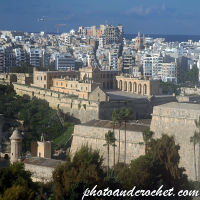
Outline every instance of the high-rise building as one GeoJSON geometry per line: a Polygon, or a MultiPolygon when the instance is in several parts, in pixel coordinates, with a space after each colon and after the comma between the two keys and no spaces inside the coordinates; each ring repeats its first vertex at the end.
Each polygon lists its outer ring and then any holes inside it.
{"type": "Polygon", "coordinates": [[[110,69],[117,70],[118,68],[118,49],[111,49],[109,53],[109,63],[110,69]]]}
{"type": "Polygon", "coordinates": [[[26,62],[26,54],[25,50],[18,48],[16,49],[14,49],[14,50],[16,57],[16,66],[20,66],[22,62],[26,62]]]}
{"type": "Polygon", "coordinates": [[[15,65],[16,67],[16,57],[15,52],[11,49],[7,49],[5,50],[4,59],[4,72],[8,73],[15,65]]]}
{"type": "Polygon", "coordinates": [[[159,54],[155,54],[151,57],[152,56],[146,56],[143,61],[143,75],[146,76],[152,77],[154,79],[161,79],[161,72],[163,60],[163,58],[160,52],[159,54]]]}
{"type": "Polygon", "coordinates": [[[41,55],[40,54],[40,50],[38,49],[30,49],[30,64],[34,66],[35,67],[40,67],[40,59],[41,55]]]}
{"type": "Polygon", "coordinates": [[[75,60],[76,59],[72,58],[71,54],[60,54],[62,55],[57,55],[55,61],[55,66],[56,70],[61,71],[67,71],[71,68],[73,70],[75,70],[75,60]]]}

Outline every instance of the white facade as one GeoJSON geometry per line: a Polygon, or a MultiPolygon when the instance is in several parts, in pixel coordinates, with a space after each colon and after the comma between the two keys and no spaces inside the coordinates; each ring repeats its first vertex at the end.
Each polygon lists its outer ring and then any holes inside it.
{"type": "Polygon", "coordinates": [[[56,70],[62,71],[66,71],[70,69],[71,66],[72,70],[75,70],[75,60],[76,59],[72,58],[71,54],[65,54],[63,55],[58,55],[55,60],[55,66],[56,70]]]}
{"type": "Polygon", "coordinates": [[[154,57],[145,57],[143,61],[143,75],[146,76],[152,77],[154,79],[161,79],[161,70],[163,61],[163,57],[160,56],[162,55],[156,54],[154,55],[152,56],[154,57]]]}
{"type": "Polygon", "coordinates": [[[23,50],[19,48],[15,49],[14,49],[16,57],[16,66],[20,66],[21,61],[22,62],[25,62],[26,60],[26,55],[24,54],[26,54],[25,50],[23,50]]]}
{"type": "Polygon", "coordinates": [[[177,83],[178,81],[179,70],[178,69],[177,63],[164,63],[162,64],[161,77],[162,81],[167,82],[173,82],[177,83]]]}
{"type": "Polygon", "coordinates": [[[118,69],[118,49],[111,49],[109,53],[109,65],[111,69],[118,69]]]}
{"type": "Polygon", "coordinates": [[[39,67],[40,65],[40,61],[41,53],[39,49],[30,49],[30,64],[34,66],[35,67],[39,67]]]}

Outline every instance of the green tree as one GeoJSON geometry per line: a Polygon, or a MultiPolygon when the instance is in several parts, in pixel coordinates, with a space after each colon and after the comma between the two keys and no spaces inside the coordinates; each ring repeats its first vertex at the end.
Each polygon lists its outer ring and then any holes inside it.
{"type": "Polygon", "coordinates": [[[90,183],[89,185],[88,181],[79,180],[78,182],[74,184],[68,189],[67,193],[69,197],[68,199],[71,200],[78,200],[82,199],[83,194],[86,189],[89,188],[90,188],[90,183]]]}
{"type": "Polygon", "coordinates": [[[185,199],[185,197],[178,197],[178,191],[183,190],[190,190],[190,186],[188,181],[187,176],[184,172],[186,171],[183,167],[179,167],[180,158],[179,154],[180,146],[175,144],[174,136],[169,136],[165,134],[163,134],[161,138],[155,140],[151,140],[148,145],[148,149],[147,154],[152,154],[154,159],[159,158],[162,164],[159,169],[161,174],[162,174],[162,179],[169,189],[170,188],[174,187],[174,193],[176,194],[176,198],[179,199],[185,199]]]}
{"type": "Polygon", "coordinates": [[[154,132],[152,131],[150,131],[150,127],[149,127],[142,132],[143,136],[144,143],[140,143],[140,144],[144,144],[145,146],[145,155],[147,152],[147,146],[150,141],[152,138],[154,134],[154,132]]]}
{"type": "Polygon", "coordinates": [[[196,145],[199,141],[199,134],[195,131],[194,130],[194,134],[191,138],[190,136],[190,143],[194,144],[193,145],[194,151],[194,160],[195,174],[195,179],[197,182],[197,175],[196,166],[196,162],[195,147],[196,145]]]}
{"type": "MultiPolygon", "coordinates": [[[[19,185],[13,185],[12,187],[7,189],[4,194],[2,200],[10,200],[8,199],[17,200],[35,200],[35,195],[33,190],[31,189],[30,189],[27,191],[23,186],[19,185]]],[[[1,200],[1,197],[0,199],[1,200]]]]}
{"type": "Polygon", "coordinates": [[[126,109],[125,108],[124,120],[123,118],[125,130],[125,146],[124,161],[124,166],[126,163],[126,125],[132,118],[132,113],[130,108],[126,109]]]}
{"type": "Polygon", "coordinates": [[[78,183],[81,180],[86,183],[87,180],[89,184],[90,184],[92,188],[97,184],[99,188],[103,188],[105,175],[102,168],[103,161],[103,157],[99,155],[99,151],[95,150],[93,151],[91,147],[88,147],[88,145],[83,145],[77,152],[76,150],[74,157],[68,156],[66,161],[64,165],[60,165],[53,171],[54,189],[55,194],[54,196],[56,200],[59,199],[59,200],[68,199],[69,197],[69,193],[68,195],[69,190],[73,185],[78,183]]]}
{"type": "MultiPolygon", "coordinates": [[[[163,134],[161,138],[155,140],[153,139],[149,142],[147,154],[143,155],[136,159],[131,161],[131,164],[125,167],[118,173],[119,177],[122,182],[122,188],[128,190],[133,188],[133,185],[136,186],[137,190],[151,190],[157,189],[163,185],[162,190],[166,190],[169,189],[174,188],[173,194],[174,192],[175,196],[173,197],[156,197],[156,199],[192,199],[192,197],[179,197],[177,193],[181,190],[190,190],[192,189],[187,177],[187,176],[184,172],[184,168],[178,167],[180,159],[179,153],[180,146],[175,144],[174,137],[163,134]]],[[[154,197],[141,197],[141,196],[134,199],[154,199],[154,197]]]]}
{"type": "Polygon", "coordinates": [[[114,132],[113,132],[109,130],[108,133],[105,134],[105,138],[106,144],[102,145],[104,146],[107,146],[107,155],[108,153],[107,158],[107,173],[109,169],[109,148],[110,146],[114,146],[115,144],[115,140],[116,140],[114,136],[114,132]]]}
{"type": "Polygon", "coordinates": [[[19,190],[20,195],[25,195],[29,196],[30,194],[31,199],[35,199],[31,197],[36,197],[32,194],[38,189],[38,185],[32,181],[31,176],[31,172],[24,169],[24,163],[20,163],[16,162],[15,163],[11,165],[7,168],[1,168],[0,171],[0,195],[2,195],[4,197],[3,195],[8,196],[9,194],[14,196],[17,195],[17,192],[15,189],[16,187],[20,189],[19,190]],[[14,195],[15,190],[16,192],[14,195]]]}
{"type": "MultiPolygon", "coordinates": [[[[115,108],[112,113],[112,118],[113,122],[112,123],[114,136],[115,138],[115,131],[114,133],[115,125],[115,124],[117,120],[117,118],[118,112],[115,108]]],[[[113,155],[114,153],[113,158],[113,169],[115,169],[115,145],[116,147],[115,142],[114,140],[114,148],[113,155]]]]}
{"type": "Polygon", "coordinates": [[[116,119],[119,125],[119,139],[118,154],[118,164],[120,161],[120,133],[121,125],[122,125],[125,113],[125,112],[124,108],[121,108],[119,113],[117,114],[117,118],[116,119]]]}
{"type": "Polygon", "coordinates": [[[10,73],[33,73],[33,65],[30,65],[30,64],[26,62],[23,62],[19,64],[22,66],[17,66],[13,67],[10,71],[10,73]]]}

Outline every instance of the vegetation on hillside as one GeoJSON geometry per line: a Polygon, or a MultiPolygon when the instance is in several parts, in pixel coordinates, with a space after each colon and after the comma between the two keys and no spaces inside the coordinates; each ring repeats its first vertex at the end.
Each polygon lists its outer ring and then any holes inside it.
{"type": "MultiPolygon", "coordinates": [[[[31,141],[36,141],[40,140],[41,134],[43,133],[45,137],[45,140],[53,140],[61,135],[68,130],[71,124],[62,125],[57,115],[56,110],[50,108],[48,104],[44,101],[37,99],[32,101],[28,100],[23,97],[16,95],[14,89],[10,86],[0,85],[0,113],[5,115],[5,117],[18,119],[24,121],[23,127],[28,133],[27,137],[23,138],[23,151],[30,151],[31,145],[31,141]]],[[[70,137],[68,132],[67,135],[70,137]]]]}

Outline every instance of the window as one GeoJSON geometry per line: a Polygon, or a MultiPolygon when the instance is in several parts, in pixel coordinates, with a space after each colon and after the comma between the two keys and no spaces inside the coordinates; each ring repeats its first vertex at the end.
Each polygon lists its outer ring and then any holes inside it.
{"type": "Polygon", "coordinates": [[[100,93],[98,93],[98,97],[100,97],[100,93]]]}
{"type": "Polygon", "coordinates": [[[82,86],[81,89],[82,90],[83,90],[82,86]]]}
{"type": "Polygon", "coordinates": [[[44,80],[46,80],[46,76],[44,76],[44,80]]]}
{"type": "Polygon", "coordinates": [[[72,85],[71,83],[71,87],[72,89],[72,85]]]}
{"type": "Polygon", "coordinates": [[[56,82],[56,85],[58,85],[58,82],[56,82]]]}
{"type": "Polygon", "coordinates": [[[42,76],[41,79],[42,81],[42,76]]]}
{"type": "Polygon", "coordinates": [[[67,88],[67,83],[66,86],[67,88]]]}
{"type": "Polygon", "coordinates": [[[39,80],[39,77],[37,75],[37,80],[39,80]]]}
{"type": "Polygon", "coordinates": [[[76,87],[77,89],[77,84],[76,87]]]}
{"type": "Polygon", "coordinates": [[[87,86],[86,89],[87,91],[87,86]]]}
{"type": "Polygon", "coordinates": [[[61,83],[61,87],[63,85],[62,81],[61,83]]]}

